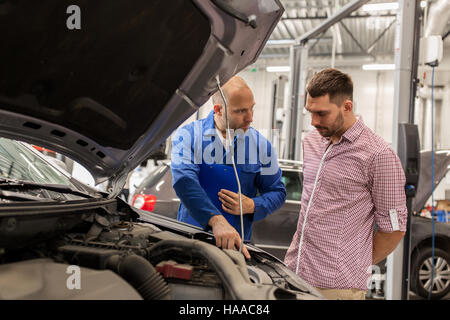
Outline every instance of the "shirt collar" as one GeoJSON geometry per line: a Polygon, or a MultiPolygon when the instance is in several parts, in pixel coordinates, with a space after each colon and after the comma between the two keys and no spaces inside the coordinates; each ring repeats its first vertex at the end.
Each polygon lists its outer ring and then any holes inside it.
{"type": "Polygon", "coordinates": [[[360,135],[362,132],[364,128],[363,121],[362,119],[357,118],[357,120],[343,135],[343,137],[353,143],[360,135]]]}

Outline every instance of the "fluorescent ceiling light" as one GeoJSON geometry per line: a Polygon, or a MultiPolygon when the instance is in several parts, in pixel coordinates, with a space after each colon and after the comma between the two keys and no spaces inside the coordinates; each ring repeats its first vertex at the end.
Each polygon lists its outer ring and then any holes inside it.
{"type": "MultiPolygon", "coordinates": [[[[394,10],[398,10],[399,6],[398,2],[390,2],[386,3],[381,3],[367,4],[362,6],[362,10],[367,12],[372,11],[381,11],[394,10]]],[[[421,1],[420,4],[421,8],[423,8],[427,6],[427,1],[421,1]]]]}
{"type": "Polygon", "coordinates": [[[364,70],[395,70],[395,64],[366,64],[362,66],[363,71],[364,70]]]}
{"type": "Polygon", "coordinates": [[[381,3],[367,4],[362,6],[362,10],[365,11],[381,11],[392,10],[396,10],[399,8],[399,4],[396,2],[392,2],[388,3],[381,3]]]}
{"type": "Polygon", "coordinates": [[[289,72],[290,70],[290,66],[268,66],[270,67],[266,67],[266,71],[269,72],[289,72]]]}
{"type": "Polygon", "coordinates": [[[296,43],[296,41],[292,39],[281,39],[277,40],[268,40],[266,44],[266,45],[270,46],[283,45],[295,45],[296,43]]]}

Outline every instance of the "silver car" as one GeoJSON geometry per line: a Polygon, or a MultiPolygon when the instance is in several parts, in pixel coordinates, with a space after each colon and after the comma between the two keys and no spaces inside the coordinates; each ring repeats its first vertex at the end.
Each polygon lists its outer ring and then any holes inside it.
{"type": "Polygon", "coordinates": [[[222,250],[216,246],[212,234],[174,220],[131,207],[117,197],[125,183],[127,175],[181,124],[218,90],[219,85],[256,60],[284,11],[278,0],[221,1],[196,0],[148,1],[76,1],[79,5],[67,5],[66,1],[9,1],[0,3],[0,42],[4,50],[0,51],[0,239],[0,299],[257,299],[321,299],[321,295],[269,254],[255,247],[249,247],[252,260],[247,260],[236,250],[222,250]],[[90,171],[96,183],[111,182],[107,193],[101,193],[76,181],[24,142],[44,147],[74,159],[90,171]]]}

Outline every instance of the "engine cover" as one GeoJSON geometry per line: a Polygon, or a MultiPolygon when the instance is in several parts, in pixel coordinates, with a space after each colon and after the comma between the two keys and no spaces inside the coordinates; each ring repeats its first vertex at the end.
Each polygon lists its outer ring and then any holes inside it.
{"type": "Polygon", "coordinates": [[[133,287],[126,282],[119,276],[113,272],[108,270],[94,270],[87,268],[79,267],[75,271],[70,268],[68,264],[56,263],[49,259],[35,259],[25,261],[0,265],[0,299],[5,299],[9,300],[14,299],[53,300],[61,299],[66,300],[74,299],[77,300],[122,300],[126,299],[137,300],[142,300],[142,298],[133,287]],[[71,280],[79,274],[79,283],[71,280]],[[78,288],[72,284],[80,284],[78,288]]]}

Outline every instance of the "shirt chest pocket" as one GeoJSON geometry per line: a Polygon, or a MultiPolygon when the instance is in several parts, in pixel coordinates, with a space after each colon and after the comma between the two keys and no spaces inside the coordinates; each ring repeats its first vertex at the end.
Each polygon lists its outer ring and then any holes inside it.
{"type": "Polygon", "coordinates": [[[367,179],[363,173],[356,167],[351,168],[347,166],[331,166],[324,169],[321,175],[319,180],[321,184],[321,188],[329,194],[334,194],[337,198],[348,197],[352,198],[357,196],[362,192],[367,191],[367,179]]]}
{"type": "Polygon", "coordinates": [[[256,180],[257,175],[259,174],[261,170],[261,166],[256,164],[254,165],[251,164],[249,165],[240,166],[238,170],[239,170],[239,177],[243,194],[244,194],[250,197],[254,197],[255,196],[257,191],[256,180]]]}

